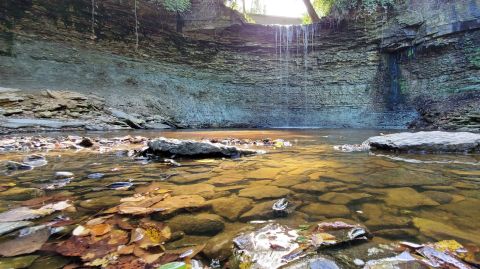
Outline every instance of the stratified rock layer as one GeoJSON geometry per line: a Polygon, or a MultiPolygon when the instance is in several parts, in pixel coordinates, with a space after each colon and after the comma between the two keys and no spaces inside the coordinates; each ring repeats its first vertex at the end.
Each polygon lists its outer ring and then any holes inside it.
{"type": "MultiPolygon", "coordinates": [[[[85,94],[94,93],[105,99],[106,105],[133,115],[162,117],[179,127],[281,127],[290,126],[337,127],[410,127],[480,130],[480,93],[479,89],[480,65],[480,6],[478,0],[438,1],[431,0],[405,1],[386,13],[375,14],[365,19],[333,22],[326,20],[319,24],[306,27],[284,27],[244,24],[237,14],[225,7],[222,1],[207,1],[193,0],[191,11],[185,13],[183,33],[177,33],[175,15],[150,1],[138,0],[138,24],[135,23],[133,1],[97,0],[93,20],[90,0],[67,1],[53,0],[25,1],[7,0],[1,2],[0,15],[0,87],[12,87],[33,92],[43,89],[70,90],[85,94]],[[132,25],[139,25],[139,46],[135,49],[135,29],[132,25]]],[[[12,107],[5,110],[7,118],[20,112],[12,107]]],[[[129,125],[139,125],[128,117],[129,125]]],[[[50,113],[43,113],[39,116],[50,117],[50,113]]],[[[9,101],[16,100],[11,96],[6,96],[9,101]]]]}

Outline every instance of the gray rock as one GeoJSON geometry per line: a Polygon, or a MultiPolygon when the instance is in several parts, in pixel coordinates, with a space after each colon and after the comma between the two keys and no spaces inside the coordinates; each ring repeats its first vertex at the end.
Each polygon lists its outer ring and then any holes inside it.
{"type": "Polygon", "coordinates": [[[191,140],[168,139],[163,137],[153,140],[148,143],[148,151],[146,152],[161,156],[170,156],[174,155],[176,156],[199,157],[234,157],[244,155],[249,155],[256,154],[258,151],[247,149],[243,149],[236,147],[223,145],[223,144],[207,142],[202,142],[191,140]]]}
{"type": "Polygon", "coordinates": [[[143,129],[144,127],[145,121],[134,116],[126,113],[122,111],[115,109],[111,108],[110,110],[113,116],[122,120],[128,125],[132,128],[137,129],[143,129]]]}
{"type": "Polygon", "coordinates": [[[8,119],[0,120],[0,127],[4,127],[14,129],[32,127],[43,127],[57,129],[69,127],[71,128],[78,127],[85,127],[87,123],[80,121],[74,121],[54,120],[32,119],[22,118],[24,119],[8,119]]]}
{"type": "Polygon", "coordinates": [[[406,132],[374,137],[369,138],[367,141],[372,150],[386,150],[404,152],[476,152],[480,151],[480,134],[465,132],[452,132],[432,131],[430,132],[422,132],[410,133],[406,132]]]}

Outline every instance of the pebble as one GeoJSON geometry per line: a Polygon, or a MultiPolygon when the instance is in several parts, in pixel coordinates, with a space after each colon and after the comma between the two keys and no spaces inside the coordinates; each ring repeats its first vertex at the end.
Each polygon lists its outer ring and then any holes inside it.
{"type": "Polygon", "coordinates": [[[91,173],[93,174],[89,174],[87,177],[87,178],[92,179],[100,179],[104,177],[106,175],[102,173],[91,173]]]}
{"type": "Polygon", "coordinates": [[[360,267],[364,266],[365,264],[366,263],[362,260],[360,259],[356,259],[352,262],[354,262],[354,264],[360,267]]]}
{"type": "Polygon", "coordinates": [[[60,178],[67,178],[72,177],[75,175],[71,172],[61,171],[57,172],[55,172],[55,177],[60,178]]]}

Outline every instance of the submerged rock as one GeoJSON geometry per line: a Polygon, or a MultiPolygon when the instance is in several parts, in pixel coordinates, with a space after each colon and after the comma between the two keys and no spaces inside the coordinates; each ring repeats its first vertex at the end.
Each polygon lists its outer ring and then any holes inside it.
{"type": "Polygon", "coordinates": [[[280,198],[286,196],[291,193],[291,191],[287,189],[274,186],[260,186],[256,187],[252,187],[243,189],[239,191],[239,196],[243,197],[254,198],[252,199],[259,200],[269,198],[280,198]]]}
{"type": "Polygon", "coordinates": [[[325,217],[329,218],[342,217],[349,216],[351,213],[349,209],[346,206],[342,205],[336,205],[324,204],[312,203],[301,208],[300,211],[301,211],[307,214],[311,217],[315,218],[316,217],[325,217]]]}
{"type": "Polygon", "coordinates": [[[232,196],[233,197],[220,198],[213,200],[209,201],[209,204],[211,204],[213,211],[217,214],[231,221],[237,220],[240,215],[252,208],[252,201],[251,199],[232,196]]]}
{"type": "Polygon", "coordinates": [[[405,187],[403,188],[394,188],[386,190],[387,194],[385,200],[386,204],[390,206],[398,207],[403,208],[413,208],[421,206],[437,206],[441,204],[433,200],[429,197],[423,194],[418,192],[411,188],[405,187]]]}
{"type": "Polygon", "coordinates": [[[163,137],[149,142],[147,152],[148,153],[160,156],[179,156],[200,158],[209,157],[236,157],[244,155],[250,155],[258,153],[256,150],[244,149],[233,146],[228,146],[217,143],[189,140],[168,139],[163,137]]]}
{"type": "Polygon", "coordinates": [[[372,150],[385,150],[405,152],[480,152],[480,134],[478,134],[467,132],[452,132],[432,131],[430,132],[422,132],[410,133],[406,132],[374,137],[369,138],[367,141],[372,150]]]}
{"type": "Polygon", "coordinates": [[[215,235],[223,230],[225,225],[221,217],[214,214],[203,213],[195,215],[178,215],[167,222],[172,231],[182,231],[189,235],[215,235]]]}
{"type": "Polygon", "coordinates": [[[2,192],[0,192],[0,196],[2,199],[13,200],[21,201],[22,200],[27,200],[38,197],[42,196],[46,193],[45,192],[39,189],[33,188],[28,188],[14,187],[2,192]]]}

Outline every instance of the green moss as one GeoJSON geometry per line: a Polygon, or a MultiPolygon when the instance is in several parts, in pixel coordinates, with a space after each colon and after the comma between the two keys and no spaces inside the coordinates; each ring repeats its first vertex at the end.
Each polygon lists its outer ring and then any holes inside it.
{"type": "Polygon", "coordinates": [[[469,56],[469,60],[476,68],[480,68],[480,47],[476,47],[478,48],[473,49],[473,53],[469,56]]]}

